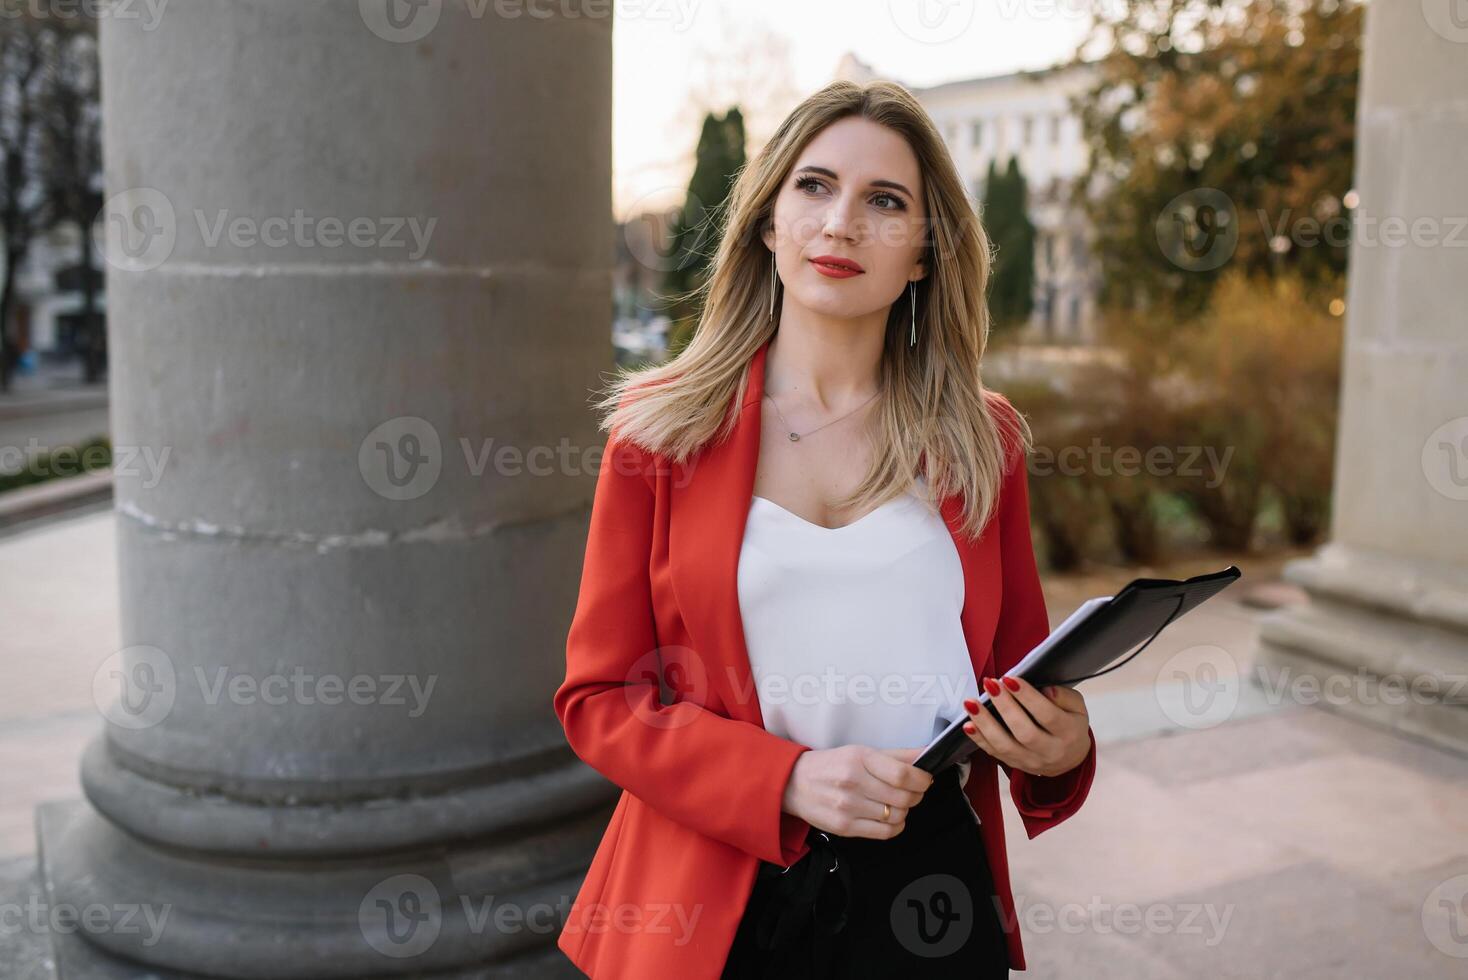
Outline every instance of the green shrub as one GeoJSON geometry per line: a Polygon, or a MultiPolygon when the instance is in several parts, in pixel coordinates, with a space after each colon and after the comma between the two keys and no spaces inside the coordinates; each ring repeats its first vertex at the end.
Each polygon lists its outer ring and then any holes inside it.
{"type": "Polygon", "coordinates": [[[19,470],[0,474],[0,493],[56,479],[72,477],[88,471],[109,468],[112,464],[111,442],[107,436],[97,436],[76,445],[55,447],[29,456],[19,470]]]}

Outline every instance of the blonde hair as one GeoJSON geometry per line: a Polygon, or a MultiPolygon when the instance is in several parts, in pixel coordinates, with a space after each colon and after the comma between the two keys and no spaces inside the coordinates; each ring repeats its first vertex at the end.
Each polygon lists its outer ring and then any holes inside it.
{"type": "Polygon", "coordinates": [[[620,374],[596,406],[607,414],[598,425],[618,439],[680,464],[712,440],[726,438],[735,429],[751,357],[777,330],[779,314],[771,321],[770,251],[758,234],[772,220],[775,198],[805,146],[829,124],[858,115],[904,136],[919,162],[927,205],[926,276],[917,282],[917,346],[909,348],[909,304],[905,295],[889,311],[881,370],[873,461],[862,483],[836,508],[865,510],[911,488],[921,458],[929,491],[937,501],[958,490],[964,496],[963,532],[976,538],[993,513],[1011,454],[1031,449],[1030,427],[1000,393],[985,390],[979,372],[991,325],[986,299],[992,247],[935,124],[910,92],[895,82],[880,80],[862,84],[834,81],[801,102],[736,177],[710,273],[694,293],[706,292],[698,325],[687,347],[668,362],[620,374]]]}

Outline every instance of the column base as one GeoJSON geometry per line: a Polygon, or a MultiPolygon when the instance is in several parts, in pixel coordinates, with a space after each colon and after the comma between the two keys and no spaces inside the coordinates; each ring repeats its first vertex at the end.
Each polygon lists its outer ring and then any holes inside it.
{"type": "Polygon", "coordinates": [[[221,859],[201,852],[159,846],[122,831],[83,800],[46,803],[37,808],[40,872],[48,915],[73,910],[71,918],[51,922],[57,980],[192,980],[199,977],[306,978],[417,976],[451,980],[580,976],[554,943],[610,815],[610,809],[591,812],[527,833],[466,846],[335,861],[221,859]]]}
{"type": "Polygon", "coordinates": [[[1325,706],[1468,756],[1468,578],[1461,570],[1408,560],[1394,555],[1331,543],[1311,558],[1290,562],[1283,577],[1302,586],[1310,595],[1310,604],[1273,613],[1261,619],[1257,667],[1267,684],[1294,685],[1305,679],[1309,687],[1283,689],[1309,692],[1325,706]]]}

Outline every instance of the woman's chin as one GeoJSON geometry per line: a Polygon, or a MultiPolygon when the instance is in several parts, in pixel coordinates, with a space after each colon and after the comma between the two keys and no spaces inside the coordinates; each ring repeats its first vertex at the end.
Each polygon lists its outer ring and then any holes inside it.
{"type": "Polygon", "coordinates": [[[842,295],[839,288],[822,287],[818,286],[802,297],[796,298],[798,305],[816,315],[829,318],[859,319],[870,315],[877,306],[855,302],[850,295],[842,295]]]}

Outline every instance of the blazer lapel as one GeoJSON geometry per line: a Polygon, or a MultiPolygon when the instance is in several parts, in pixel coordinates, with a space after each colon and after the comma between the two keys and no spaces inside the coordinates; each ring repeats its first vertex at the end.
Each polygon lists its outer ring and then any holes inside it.
{"type": "MultiPolygon", "coordinates": [[[[764,727],[747,651],[738,593],[738,566],[755,479],[761,436],[761,411],[768,340],[753,354],[745,392],[740,402],[737,426],[727,441],[705,447],[672,473],[669,522],[669,562],[674,588],[695,652],[689,677],[695,685],[706,683],[734,718],[764,727]]],[[[992,613],[981,623],[984,610],[997,608],[997,601],[979,602],[983,589],[977,544],[960,537],[961,495],[953,492],[942,500],[939,511],[954,538],[962,567],[966,591],[960,619],[976,677],[986,668],[994,626],[992,613]]],[[[997,588],[998,576],[989,576],[989,591],[997,588]]],[[[990,536],[988,527],[980,541],[990,536]]]]}
{"type": "Polygon", "coordinates": [[[669,521],[669,562],[674,588],[694,649],[691,680],[706,683],[728,710],[730,717],[764,727],[750,668],[737,591],[737,570],[758,460],[766,340],[754,353],[735,428],[728,440],[704,447],[673,473],[669,521]]]}

